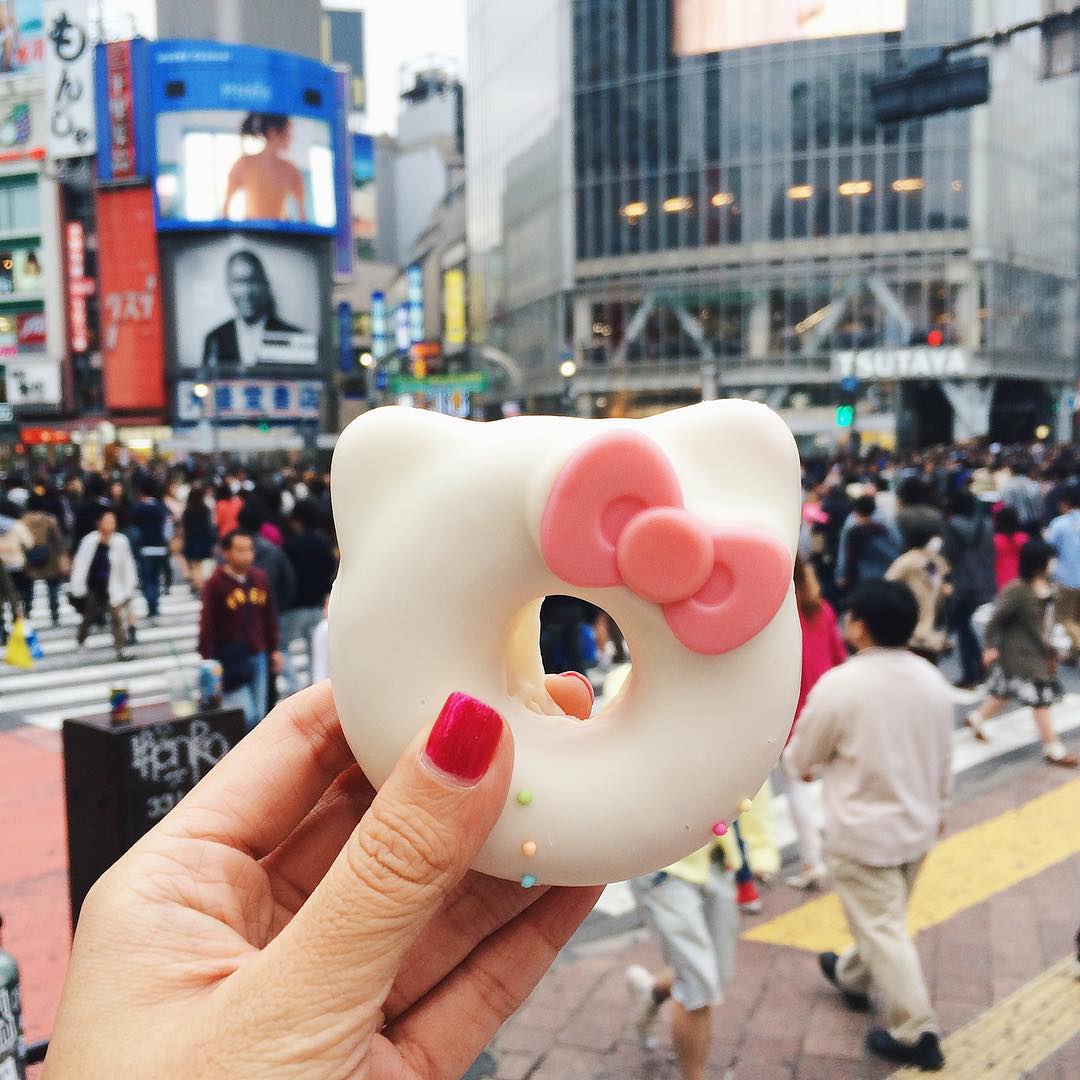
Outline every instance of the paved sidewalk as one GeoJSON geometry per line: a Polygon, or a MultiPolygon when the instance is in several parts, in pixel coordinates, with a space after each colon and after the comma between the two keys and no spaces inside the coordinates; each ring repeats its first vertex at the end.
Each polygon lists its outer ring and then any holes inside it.
{"type": "MultiPolygon", "coordinates": [[[[1080,797],[1080,777],[1042,765],[1031,756],[997,763],[965,783],[949,821],[950,838],[938,851],[955,861],[956,872],[919,901],[919,949],[946,1035],[983,1016],[990,1027],[974,1041],[1007,1036],[1009,1015],[990,1016],[991,1007],[1037,980],[1070,951],[1080,918],[1080,815],[1072,811],[1080,797]]],[[[847,1014],[819,975],[813,951],[823,934],[836,934],[829,896],[803,897],[781,886],[764,893],[764,914],[744,920],[744,931],[761,940],[741,940],[730,1001],[716,1014],[711,1077],[768,1080],[773,1077],[878,1078],[890,1072],[865,1056],[862,1046],[868,1018],[847,1014]],[[821,913],[810,920],[787,914],[795,909],[821,913]]],[[[676,1077],[664,1023],[660,1052],[649,1056],[640,1049],[629,1023],[623,970],[632,961],[659,968],[660,954],[643,931],[624,932],[627,920],[606,919],[615,932],[604,933],[604,920],[593,919],[517,1014],[504,1027],[492,1046],[497,1080],[664,1079],[676,1077]]],[[[23,725],[0,733],[0,756],[8,782],[0,790],[0,907],[5,917],[5,943],[22,965],[27,1036],[34,1040],[50,1033],[67,961],[69,938],[61,760],[58,734],[23,725]]],[[[1080,1038],[1065,1028],[1065,1044],[1046,1054],[1025,1075],[1052,1080],[1080,1078],[1080,1038]]],[[[1044,981],[1040,1002],[1049,1015],[1056,990],[1044,981]]],[[[1035,1035],[1065,1022],[1050,1014],[1045,1025],[1035,1024],[1035,1035]]]]}
{"type": "MultiPolygon", "coordinates": [[[[1032,874],[1022,877],[1012,858],[1000,870],[1003,887],[975,900],[968,881],[956,881],[955,890],[964,896],[941,895],[944,912],[969,904],[919,933],[917,943],[945,1035],[951,1034],[1040,976],[1071,951],[1080,920],[1080,828],[1073,819],[1073,852],[1040,869],[1041,837],[1032,835],[1032,874]]],[[[659,952],[643,931],[571,948],[494,1041],[497,1080],[666,1080],[677,1076],[664,1019],[660,1052],[649,1054],[640,1049],[630,1023],[622,973],[630,962],[660,967],[659,952]]],[[[806,949],[744,939],[739,944],[735,979],[727,1004],[715,1014],[710,1076],[737,1080],[877,1078],[892,1072],[863,1051],[864,1035],[872,1019],[848,1013],[819,974],[814,953],[806,949]]],[[[948,828],[951,837],[1004,814],[1002,829],[1016,811],[1049,792],[1061,798],[1080,792],[1080,778],[1026,761],[983,783],[984,790],[954,808],[948,828]]],[[[1024,1075],[1054,1080],[1080,1078],[1080,1019],[1072,999],[1061,1003],[1072,1015],[1071,1036],[1024,1075]]],[[[743,920],[747,931],[765,927],[803,900],[782,886],[765,894],[764,914],[743,920]]],[[[993,1020],[1005,1039],[1011,1019],[1007,1011],[993,1020]]],[[[951,1065],[962,1065],[963,1045],[951,1065]]],[[[1047,1026],[1055,1018],[1048,1006],[1047,1026]]]]}

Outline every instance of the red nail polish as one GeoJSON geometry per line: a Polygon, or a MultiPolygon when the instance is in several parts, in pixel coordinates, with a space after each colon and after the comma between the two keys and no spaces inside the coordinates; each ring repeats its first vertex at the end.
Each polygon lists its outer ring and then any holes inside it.
{"type": "Polygon", "coordinates": [[[503,724],[501,716],[493,709],[467,694],[455,692],[448,697],[430,734],[424,752],[427,759],[436,769],[465,785],[472,786],[485,774],[493,759],[501,736],[503,724]]]}
{"type": "Polygon", "coordinates": [[[572,676],[582,681],[582,682],[588,690],[591,702],[595,700],[595,693],[590,680],[583,674],[577,671],[569,671],[561,673],[561,677],[572,676]]]}

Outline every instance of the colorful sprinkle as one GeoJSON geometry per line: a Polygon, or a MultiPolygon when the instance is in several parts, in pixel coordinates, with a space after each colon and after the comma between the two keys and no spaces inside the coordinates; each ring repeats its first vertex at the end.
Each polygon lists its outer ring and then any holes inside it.
{"type": "Polygon", "coordinates": [[[745,798],[741,801],[739,809],[741,813],[748,813],[752,807],[752,800],[749,798],[745,798]]]}
{"type": "Polygon", "coordinates": [[[523,806],[527,806],[531,804],[533,800],[533,793],[527,789],[523,789],[517,793],[516,799],[519,805],[523,806]]]}
{"type": "Polygon", "coordinates": [[[728,833],[728,824],[724,821],[718,821],[712,826],[712,833],[718,837],[722,837],[728,833]]]}
{"type": "Polygon", "coordinates": [[[535,841],[529,840],[522,843],[521,850],[522,855],[528,858],[531,858],[535,856],[537,851],[537,845],[535,841]]]}
{"type": "Polygon", "coordinates": [[[520,883],[523,888],[528,889],[536,885],[538,880],[533,874],[524,874],[520,880],[520,883]]]}

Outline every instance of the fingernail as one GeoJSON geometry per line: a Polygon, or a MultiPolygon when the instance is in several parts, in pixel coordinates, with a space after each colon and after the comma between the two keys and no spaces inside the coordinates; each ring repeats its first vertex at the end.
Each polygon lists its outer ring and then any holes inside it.
{"type": "Polygon", "coordinates": [[[595,700],[595,693],[590,680],[583,674],[577,671],[568,671],[561,673],[561,677],[573,676],[580,680],[588,690],[591,702],[595,700]]]}
{"type": "Polygon", "coordinates": [[[500,740],[503,724],[501,716],[493,709],[467,694],[455,692],[448,697],[428,738],[423,756],[437,771],[465,786],[473,786],[483,777],[492,762],[500,740]]]}

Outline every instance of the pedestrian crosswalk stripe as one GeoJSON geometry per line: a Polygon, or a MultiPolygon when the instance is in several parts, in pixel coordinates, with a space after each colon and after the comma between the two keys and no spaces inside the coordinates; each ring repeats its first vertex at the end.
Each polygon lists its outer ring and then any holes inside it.
{"type": "MultiPolygon", "coordinates": [[[[118,685],[127,688],[134,706],[167,701],[178,666],[191,681],[200,658],[195,650],[200,604],[186,589],[163,595],[157,625],[148,625],[145,601],[138,597],[134,603],[138,625],[138,644],[128,650],[136,658],[127,664],[116,662],[111,634],[107,631],[92,632],[84,650],[76,652],[75,633],[81,619],[66,602],[61,607],[61,626],[53,627],[39,617],[47,610],[44,591],[39,589],[34,607],[35,625],[45,657],[30,672],[4,666],[0,650],[0,719],[58,731],[64,719],[99,714],[107,707],[110,689],[118,685]]],[[[308,663],[299,641],[292,648],[294,668],[300,678],[307,678],[308,663]]]]}
{"type": "MultiPolygon", "coordinates": [[[[989,743],[976,742],[964,728],[954,731],[952,760],[953,776],[958,780],[966,773],[987,765],[1010,754],[1036,745],[1037,738],[1030,708],[1013,709],[986,724],[989,743]]],[[[596,910],[614,919],[626,914],[635,907],[628,883],[618,882],[608,885],[596,906],[596,910]]],[[[781,851],[791,848],[796,843],[796,831],[788,809],[786,795],[778,795],[772,800],[774,840],[781,851]]],[[[1080,732],[1080,694],[1068,694],[1062,704],[1055,709],[1055,726],[1060,735],[1069,736],[1080,732]]],[[[821,780],[809,785],[810,802],[816,819],[821,825],[821,780]]]]}
{"type": "MultiPolygon", "coordinates": [[[[1032,1070],[1080,1033],[1080,980],[1075,959],[1067,957],[1054,965],[944,1040],[942,1048],[946,1061],[945,1069],[935,1074],[947,1080],[1006,1080],[1029,1075],[1032,1070]]],[[[894,1080],[923,1076],[918,1070],[906,1068],[893,1073],[894,1080]]]]}
{"type": "MultiPolygon", "coordinates": [[[[909,925],[912,933],[934,926],[1006,889],[1080,852],[1080,779],[1073,780],[1012,810],[946,838],[930,853],[909,904],[909,925]]],[[[746,931],[742,936],[749,940],[820,952],[829,950],[841,952],[852,944],[838,895],[831,892],[746,931]]]]}

